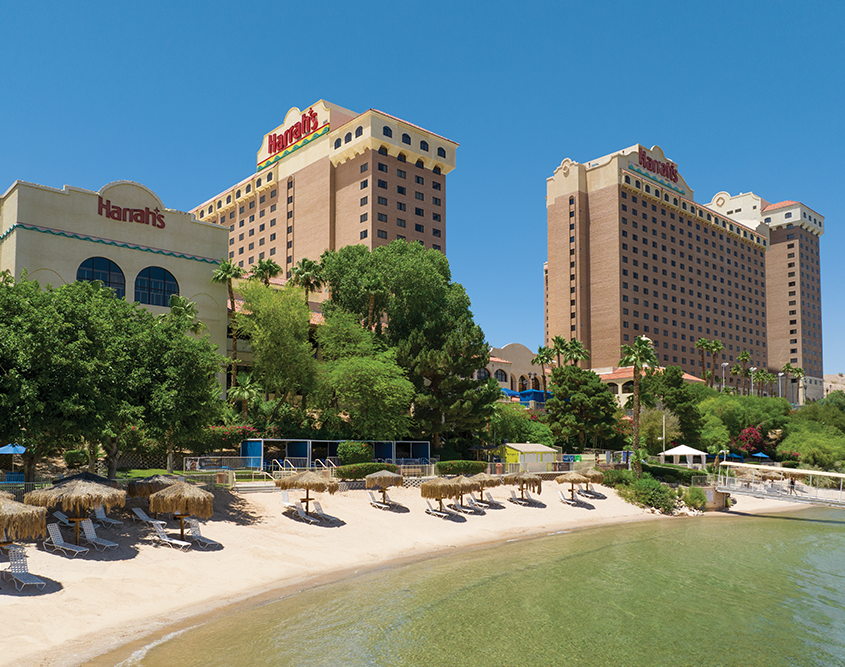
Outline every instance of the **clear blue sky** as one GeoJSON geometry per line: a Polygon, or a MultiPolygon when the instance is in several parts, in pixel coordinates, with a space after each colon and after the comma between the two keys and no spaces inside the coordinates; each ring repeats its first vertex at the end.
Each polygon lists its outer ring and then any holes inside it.
{"type": "Polygon", "coordinates": [[[322,98],[359,112],[375,107],[458,141],[457,168],[447,179],[447,252],[455,279],[466,286],[476,318],[494,347],[517,341],[534,349],[543,342],[542,265],[546,257],[545,180],[565,157],[585,161],[637,143],[661,145],[703,203],[718,191],[753,191],[768,200],[798,199],[827,217],[821,245],[825,373],[845,371],[843,292],[843,233],[836,202],[842,197],[844,21],[842,2],[640,2],[459,2],[261,3],[207,2],[11,3],[4,7],[0,58],[3,92],[0,101],[0,191],[20,179],[57,187],[68,184],[95,190],[112,180],[131,179],[151,187],[169,207],[187,210],[252,172],[262,135],[282,122],[286,109],[308,105],[322,98]]]}

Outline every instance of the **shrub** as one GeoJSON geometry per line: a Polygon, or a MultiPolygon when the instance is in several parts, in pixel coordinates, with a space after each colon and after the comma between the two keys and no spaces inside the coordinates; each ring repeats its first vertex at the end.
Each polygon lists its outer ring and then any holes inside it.
{"type": "Polygon", "coordinates": [[[632,484],[636,481],[636,477],[633,471],[625,470],[605,470],[604,473],[604,479],[602,483],[604,486],[614,487],[620,484],[625,485],[632,484]]]}
{"type": "Polygon", "coordinates": [[[444,461],[438,462],[435,466],[437,473],[441,475],[472,475],[483,472],[487,469],[487,463],[479,461],[459,460],[454,460],[450,461],[444,461]]]}
{"type": "Polygon", "coordinates": [[[335,469],[335,475],[345,480],[363,479],[367,475],[384,470],[394,472],[398,472],[398,466],[393,464],[378,463],[370,462],[359,463],[340,466],[335,469]]]}
{"type": "Polygon", "coordinates": [[[675,492],[654,479],[648,478],[641,478],[632,485],[620,488],[620,494],[628,500],[640,505],[654,507],[658,509],[663,513],[670,514],[674,508],[675,492]]]}
{"type": "Polygon", "coordinates": [[[706,496],[704,490],[698,487],[692,487],[684,493],[683,500],[688,507],[692,507],[696,509],[703,509],[706,505],[706,496]]]}
{"type": "Polygon", "coordinates": [[[88,464],[88,452],[82,449],[66,450],[63,455],[67,467],[73,469],[79,468],[88,464]]]}
{"type": "Polygon", "coordinates": [[[667,476],[673,477],[675,481],[672,483],[682,483],[690,486],[693,477],[699,476],[703,473],[697,470],[671,466],[650,464],[644,462],[642,465],[643,471],[649,473],[654,477],[665,481],[669,483],[667,476]]]}
{"type": "Polygon", "coordinates": [[[368,443],[349,441],[339,443],[338,448],[338,456],[343,466],[355,464],[372,462],[373,456],[373,447],[368,443]]]}

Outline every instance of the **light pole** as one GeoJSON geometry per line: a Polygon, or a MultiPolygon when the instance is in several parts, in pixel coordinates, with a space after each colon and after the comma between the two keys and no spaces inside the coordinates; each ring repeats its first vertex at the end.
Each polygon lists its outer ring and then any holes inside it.
{"type": "Polygon", "coordinates": [[[721,391],[724,392],[725,376],[725,369],[729,366],[729,362],[724,362],[721,364],[722,372],[722,380],[721,391]]]}
{"type": "Polygon", "coordinates": [[[781,379],[786,375],[782,372],[778,372],[778,384],[779,398],[783,398],[783,391],[781,379]]]}
{"type": "Polygon", "coordinates": [[[748,370],[750,370],[751,378],[751,394],[753,397],[754,391],[754,373],[758,370],[757,367],[752,367],[748,370]]]}

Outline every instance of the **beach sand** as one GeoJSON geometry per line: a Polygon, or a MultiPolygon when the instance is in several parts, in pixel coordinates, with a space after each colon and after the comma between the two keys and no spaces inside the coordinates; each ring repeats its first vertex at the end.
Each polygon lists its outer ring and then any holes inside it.
{"type": "MultiPolygon", "coordinates": [[[[129,508],[135,505],[146,508],[146,501],[129,500],[126,508],[109,515],[124,520],[124,528],[98,529],[100,536],[120,544],[119,549],[69,558],[27,542],[28,570],[48,583],[43,593],[31,587],[17,593],[11,580],[0,583],[0,616],[4,626],[0,636],[0,665],[70,666],[83,664],[112,665],[129,656],[134,648],[197,617],[235,604],[254,604],[256,596],[273,597],[398,561],[430,556],[460,548],[553,533],[557,531],[642,520],[704,520],[655,515],[621,500],[611,488],[597,487],[607,499],[588,501],[594,509],[568,507],[558,500],[559,485],[548,482],[536,496],[546,507],[522,507],[506,501],[512,487],[498,487],[490,492],[503,506],[480,515],[446,520],[427,515],[418,488],[392,488],[388,495],[403,508],[388,512],[371,507],[365,490],[353,490],[333,495],[317,494],[325,512],[342,520],[338,526],[307,525],[282,514],[279,493],[260,493],[241,496],[217,490],[214,517],[201,523],[203,535],[223,543],[219,550],[179,552],[153,542],[150,528],[131,522],[129,508]]],[[[784,501],[738,497],[736,512],[759,513],[797,509],[796,505],[784,501]]],[[[178,538],[178,522],[169,522],[165,531],[178,538]]],[[[734,511],[713,513],[704,516],[730,515],[734,511]]],[[[6,557],[0,557],[0,568],[6,568],[6,557]]],[[[68,528],[64,539],[73,539],[68,528]]]]}

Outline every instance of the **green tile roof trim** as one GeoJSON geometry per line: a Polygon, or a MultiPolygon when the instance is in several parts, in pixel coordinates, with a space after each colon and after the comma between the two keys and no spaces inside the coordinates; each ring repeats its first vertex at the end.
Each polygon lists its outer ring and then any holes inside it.
{"type": "Polygon", "coordinates": [[[18,222],[10,227],[7,231],[0,236],[0,244],[16,230],[20,229],[96,243],[117,247],[121,247],[141,251],[216,265],[220,264],[221,260],[149,247],[130,243],[122,242],[59,230],[22,223],[18,222]]]}

